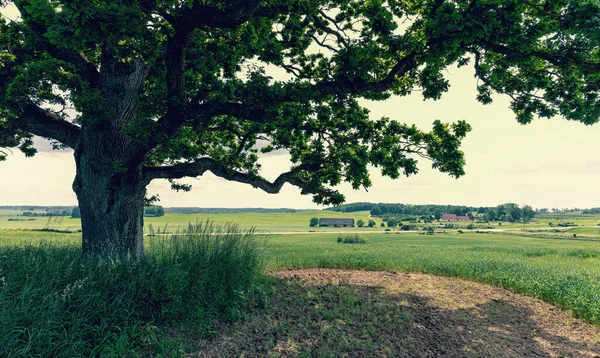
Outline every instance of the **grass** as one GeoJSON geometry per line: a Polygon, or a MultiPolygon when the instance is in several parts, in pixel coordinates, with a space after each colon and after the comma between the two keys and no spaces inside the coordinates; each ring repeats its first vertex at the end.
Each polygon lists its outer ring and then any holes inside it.
{"type": "Polygon", "coordinates": [[[70,241],[43,241],[36,244],[30,242],[20,246],[0,245],[0,357],[33,357],[168,356],[179,355],[184,349],[185,339],[176,332],[185,332],[189,335],[201,336],[212,333],[215,318],[221,321],[235,320],[244,314],[248,303],[264,296],[261,281],[263,268],[259,245],[254,232],[243,233],[234,225],[218,226],[204,224],[195,226],[173,239],[154,239],[149,242],[146,258],[140,262],[117,259],[81,258],[79,247],[70,241]]]}
{"type": "MultiPolygon", "coordinates": [[[[244,303],[252,300],[255,291],[265,293],[265,288],[257,283],[259,260],[251,255],[239,262],[223,259],[247,252],[262,253],[267,270],[295,268],[332,268],[418,272],[460,277],[491,284],[545,300],[600,326],[600,240],[579,239],[583,234],[598,237],[598,228],[570,227],[559,237],[543,233],[529,233],[521,230],[534,228],[533,224],[512,224],[510,233],[438,232],[434,235],[411,233],[378,233],[366,228],[309,228],[309,218],[323,216],[360,218],[368,213],[301,212],[301,213],[168,215],[164,217],[147,219],[146,223],[158,227],[168,222],[169,229],[182,228],[186,222],[208,217],[223,221],[236,218],[244,229],[254,223],[261,229],[272,232],[296,232],[296,234],[270,235],[263,249],[251,245],[242,251],[218,244],[220,236],[208,235],[201,229],[192,229],[193,234],[165,242],[152,237],[146,238],[147,258],[141,265],[87,261],[80,258],[78,248],[81,238],[79,233],[72,234],[19,230],[0,230],[0,331],[12,333],[0,335],[0,357],[7,352],[22,352],[22,356],[55,355],[67,346],[66,355],[119,355],[133,347],[143,354],[167,355],[185,348],[177,332],[202,332],[211,332],[211,316],[226,320],[244,317],[244,303]],[[360,245],[339,245],[337,236],[344,236],[359,230],[367,243],[360,245]],[[237,270],[246,261],[248,269],[237,270]],[[306,233],[313,229],[324,230],[318,233],[306,233]],[[217,243],[218,249],[211,249],[211,243],[217,243]],[[203,242],[192,237],[204,237],[203,242]]],[[[580,222],[569,217],[582,227],[585,220],[594,223],[594,219],[587,218],[580,222]]],[[[21,226],[30,222],[15,222],[21,226]]]]}
{"type": "Polygon", "coordinates": [[[267,267],[272,270],[288,268],[307,268],[312,267],[420,272],[461,277],[500,286],[519,293],[537,297],[571,311],[577,316],[600,326],[600,242],[527,238],[496,234],[425,235],[405,234],[370,234],[367,245],[337,245],[332,235],[315,235],[273,236],[270,240],[265,253],[268,258],[267,267]]]}

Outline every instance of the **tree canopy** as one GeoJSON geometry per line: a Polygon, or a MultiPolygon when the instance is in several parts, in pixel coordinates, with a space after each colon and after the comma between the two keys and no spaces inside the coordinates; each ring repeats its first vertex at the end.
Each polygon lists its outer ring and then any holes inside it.
{"type": "MultiPolygon", "coordinates": [[[[379,101],[418,92],[426,99],[438,99],[450,86],[443,73],[450,66],[473,66],[478,80],[478,102],[490,104],[493,92],[508,95],[517,120],[526,124],[536,117],[560,116],[587,124],[599,121],[599,6],[592,0],[413,0],[358,0],[158,0],[90,1],[22,0],[0,2],[4,6],[16,7],[21,17],[15,21],[0,19],[0,148],[19,147],[28,157],[35,154],[32,135],[50,138],[56,148],[73,147],[78,171],[74,184],[83,218],[94,216],[83,228],[84,233],[108,215],[123,224],[135,217],[139,226],[146,184],[155,179],[169,179],[176,190],[190,190],[174,180],[188,176],[200,176],[208,171],[227,180],[245,183],[274,194],[286,183],[299,187],[319,204],[339,204],[345,197],[334,188],[344,180],[356,188],[372,186],[367,165],[372,165],[391,178],[417,173],[417,158],[429,158],[434,168],[457,177],[464,174],[464,154],[458,147],[470,128],[463,120],[449,125],[436,120],[429,132],[389,118],[370,118],[360,99],[379,101]],[[260,175],[259,155],[278,150],[289,151],[292,166],[271,182],[260,175]],[[127,207],[135,200],[140,208],[127,207]]],[[[133,235],[96,227],[101,234],[110,237],[133,235]]]]}

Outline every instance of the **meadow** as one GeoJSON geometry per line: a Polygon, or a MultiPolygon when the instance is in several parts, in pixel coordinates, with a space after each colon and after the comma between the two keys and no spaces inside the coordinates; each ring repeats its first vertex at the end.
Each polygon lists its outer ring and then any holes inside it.
{"type": "MultiPolygon", "coordinates": [[[[183,228],[191,222],[203,222],[209,219],[218,222],[238,222],[242,231],[255,226],[257,231],[266,233],[266,237],[260,240],[261,252],[267,273],[277,270],[303,268],[328,268],[427,273],[464,278],[506,288],[515,292],[539,298],[556,305],[596,325],[600,325],[600,235],[598,228],[585,226],[597,225],[595,218],[586,218],[579,222],[570,218],[582,227],[562,228],[560,233],[544,233],[550,219],[559,224],[562,218],[540,218],[537,233],[533,222],[525,225],[504,223],[500,226],[509,230],[505,232],[489,232],[473,230],[445,230],[442,223],[426,224],[437,227],[434,235],[423,232],[400,232],[397,228],[385,233],[379,225],[374,228],[310,228],[308,224],[310,217],[351,217],[367,221],[368,213],[335,213],[323,211],[310,211],[296,213],[193,214],[169,214],[159,218],[147,218],[145,227],[166,228],[172,230],[183,228]],[[337,243],[339,234],[358,232],[367,243],[354,245],[337,243]]],[[[45,223],[49,219],[43,218],[33,221],[8,221],[6,215],[0,218],[0,266],[3,277],[15,277],[13,270],[27,270],[36,265],[40,267],[38,254],[46,259],[51,255],[66,255],[70,258],[56,267],[59,271],[64,268],[76,257],[82,234],[39,231],[38,221],[45,223]],[[32,260],[32,267],[20,266],[16,268],[7,263],[16,261],[10,255],[17,255],[21,261],[32,260]]],[[[149,253],[157,252],[155,244],[165,242],[160,238],[147,237],[146,244],[149,253]]],[[[190,279],[180,271],[167,271],[168,280],[185,280],[190,279]]],[[[74,219],[64,219],[59,228],[78,228],[74,219]]],[[[75,281],[82,279],[85,270],[74,276],[75,281]]],[[[154,314],[148,314],[142,319],[150,323],[154,314]]],[[[220,277],[223,273],[213,273],[213,277],[220,277]]],[[[162,271],[153,266],[150,271],[162,271]]],[[[192,258],[188,263],[193,266],[192,258]]]]}

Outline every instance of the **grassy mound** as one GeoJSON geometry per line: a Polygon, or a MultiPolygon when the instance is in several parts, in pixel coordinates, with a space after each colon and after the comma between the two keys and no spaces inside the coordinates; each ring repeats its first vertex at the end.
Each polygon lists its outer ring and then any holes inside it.
{"type": "Polygon", "coordinates": [[[249,303],[262,289],[263,262],[260,252],[260,242],[253,231],[243,233],[234,225],[217,226],[207,223],[194,225],[180,235],[163,238],[152,238],[148,246],[146,258],[140,262],[111,258],[82,258],[78,247],[43,243],[36,246],[14,247],[0,247],[0,356],[92,357],[97,356],[123,356],[159,354],[172,356],[182,349],[180,339],[170,341],[168,332],[183,330],[200,335],[210,333],[214,320],[234,320],[240,317],[249,303]]]}

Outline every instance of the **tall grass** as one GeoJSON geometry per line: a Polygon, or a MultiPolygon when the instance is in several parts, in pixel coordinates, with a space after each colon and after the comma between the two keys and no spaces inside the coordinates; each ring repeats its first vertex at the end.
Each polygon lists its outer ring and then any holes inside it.
{"type": "Polygon", "coordinates": [[[191,330],[196,334],[207,333],[215,320],[232,320],[240,317],[255,292],[259,292],[263,268],[259,237],[252,231],[243,233],[234,224],[216,225],[208,222],[194,225],[175,236],[151,238],[145,258],[139,262],[114,258],[82,258],[78,246],[43,243],[18,247],[0,247],[0,357],[87,357],[110,356],[144,356],[152,354],[178,355],[182,343],[164,338],[170,330],[191,330]]]}

